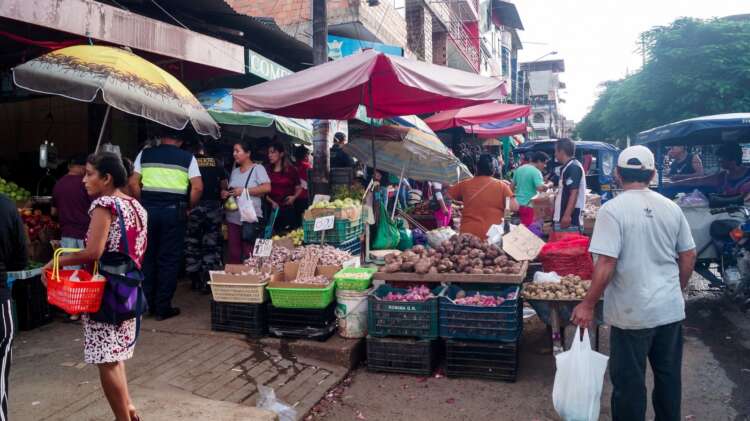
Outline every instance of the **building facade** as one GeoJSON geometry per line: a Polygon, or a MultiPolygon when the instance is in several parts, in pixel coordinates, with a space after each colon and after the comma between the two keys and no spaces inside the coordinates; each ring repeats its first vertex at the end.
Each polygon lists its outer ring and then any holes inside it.
{"type": "Polygon", "coordinates": [[[556,138],[568,136],[570,131],[560,111],[560,104],[565,101],[560,95],[560,91],[565,88],[565,84],[560,79],[559,75],[565,71],[564,60],[549,60],[521,63],[519,85],[525,87],[521,91],[521,103],[532,104],[532,109],[530,121],[531,131],[530,135],[532,139],[556,138]]]}

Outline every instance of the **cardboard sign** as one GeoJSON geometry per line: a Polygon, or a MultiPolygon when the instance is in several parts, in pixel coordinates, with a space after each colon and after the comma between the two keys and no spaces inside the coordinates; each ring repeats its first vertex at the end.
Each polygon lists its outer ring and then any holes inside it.
{"type": "Polygon", "coordinates": [[[258,257],[266,257],[270,256],[272,251],[273,245],[273,241],[269,239],[256,239],[253,251],[253,256],[258,257]]]}
{"type": "Polygon", "coordinates": [[[312,205],[313,204],[314,205],[320,202],[326,202],[330,201],[330,196],[328,195],[320,194],[316,194],[313,199],[312,205]]]}
{"type": "Polygon", "coordinates": [[[533,260],[537,257],[545,243],[538,237],[524,226],[520,225],[509,233],[503,236],[502,247],[505,252],[517,261],[533,260]]]}
{"type": "Polygon", "coordinates": [[[356,256],[349,259],[343,263],[343,267],[346,268],[356,268],[360,267],[360,257],[356,256]]]}
{"type": "Polygon", "coordinates": [[[314,226],[314,232],[330,230],[334,227],[335,215],[329,215],[331,216],[326,216],[315,219],[314,226]]]}

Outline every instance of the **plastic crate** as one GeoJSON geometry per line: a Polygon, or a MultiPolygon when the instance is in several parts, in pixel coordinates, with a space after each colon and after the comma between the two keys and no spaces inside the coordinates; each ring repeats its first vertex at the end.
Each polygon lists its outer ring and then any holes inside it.
{"type": "Polygon", "coordinates": [[[259,304],[265,302],[267,297],[266,290],[267,282],[258,284],[236,283],[220,282],[214,281],[214,271],[210,271],[209,274],[211,278],[210,284],[213,300],[218,302],[241,303],[248,303],[259,304]]]}
{"type": "Polygon", "coordinates": [[[331,281],[328,286],[321,288],[305,288],[283,287],[268,287],[267,289],[271,297],[271,302],[275,307],[297,309],[323,309],[329,306],[334,300],[334,296],[335,282],[331,281]]]}
{"type": "Polygon", "coordinates": [[[439,345],[437,340],[421,340],[398,338],[380,338],[367,336],[367,368],[371,371],[412,374],[426,376],[431,376],[438,360],[439,345]]]}
{"type": "MultiPolygon", "coordinates": [[[[522,305],[519,286],[509,286],[498,289],[481,291],[482,295],[506,297],[510,294],[515,294],[516,299],[508,300],[498,307],[484,307],[454,304],[453,299],[462,288],[455,286],[446,287],[441,293],[439,309],[439,326],[440,336],[444,338],[489,341],[498,341],[511,342],[516,341],[522,330],[523,323],[522,316],[522,305]]],[[[463,289],[468,297],[478,292],[477,290],[463,289]]]]}
{"type": "Polygon", "coordinates": [[[27,279],[17,280],[12,284],[12,297],[16,304],[16,312],[18,327],[21,331],[31,330],[51,322],[52,318],[51,308],[47,300],[47,291],[41,281],[41,276],[35,276],[27,279]]]}
{"type": "MultiPolygon", "coordinates": [[[[397,336],[414,337],[426,339],[433,339],[438,337],[438,302],[437,297],[420,302],[398,302],[381,300],[390,292],[399,293],[406,293],[407,289],[394,288],[387,285],[381,285],[368,296],[368,332],[373,336],[381,337],[390,336],[397,336]]],[[[443,287],[439,287],[432,291],[436,296],[443,287]]]]}
{"type": "Polygon", "coordinates": [[[363,224],[361,218],[355,221],[347,219],[335,219],[333,229],[325,231],[325,237],[322,236],[323,231],[314,232],[314,220],[303,220],[303,241],[307,243],[321,243],[324,239],[326,244],[334,245],[344,243],[358,238],[363,231],[363,224]]]}
{"type": "Polygon", "coordinates": [[[330,244],[334,247],[345,251],[354,256],[360,255],[361,248],[361,244],[359,236],[343,243],[335,244],[330,244]]]}
{"type": "Polygon", "coordinates": [[[211,330],[216,331],[221,331],[245,334],[252,337],[260,337],[266,334],[268,330],[267,317],[267,304],[226,303],[218,302],[211,300],[211,330]]]}
{"type": "Polygon", "coordinates": [[[340,290],[346,290],[363,291],[368,289],[372,281],[373,274],[378,270],[375,268],[345,268],[333,275],[336,283],[336,288],[340,290]],[[353,279],[348,277],[348,275],[353,273],[362,273],[369,274],[369,277],[362,279],[353,279]]]}
{"type": "Polygon", "coordinates": [[[446,340],[446,357],[445,372],[448,377],[466,377],[513,382],[516,381],[518,369],[518,352],[519,342],[506,343],[500,342],[470,341],[446,340]]]}
{"type": "Polygon", "coordinates": [[[335,302],[324,309],[316,310],[292,309],[277,308],[271,305],[268,311],[268,328],[270,334],[277,337],[306,339],[317,340],[324,340],[330,337],[336,331],[335,302]]]}

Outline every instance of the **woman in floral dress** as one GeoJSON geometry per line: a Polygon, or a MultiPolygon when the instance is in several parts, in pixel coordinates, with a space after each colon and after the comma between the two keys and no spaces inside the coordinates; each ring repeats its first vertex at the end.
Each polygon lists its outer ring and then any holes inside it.
{"type": "MultiPolygon", "coordinates": [[[[89,211],[91,218],[84,250],[60,257],[60,266],[91,265],[100,258],[105,251],[125,252],[125,243],[122,239],[126,234],[129,255],[140,268],[146,249],[147,227],[147,214],[143,207],[134,199],[122,193],[120,189],[127,184],[128,176],[122,161],[117,155],[109,153],[100,153],[89,157],[86,167],[84,182],[88,194],[95,199],[89,211]],[[121,231],[120,216],[124,219],[125,233],[121,231]]],[[[83,315],[85,340],[84,351],[85,362],[98,365],[102,387],[117,421],[139,421],[138,416],[129,395],[124,361],[130,359],[133,355],[136,327],[135,318],[125,321],[118,325],[94,321],[83,315]]],[[[52,268],[52,261],[45,267],[52,268]]]]}

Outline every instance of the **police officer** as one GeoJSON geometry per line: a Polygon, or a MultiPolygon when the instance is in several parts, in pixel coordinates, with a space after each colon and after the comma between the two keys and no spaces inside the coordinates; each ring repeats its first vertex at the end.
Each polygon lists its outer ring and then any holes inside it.
{"type": "Polygon", "coordinates": [[[228,185],[227,175],[221,162],[207,154],[203,144],[197,143],[193,150],[199,166],[204,188],[199,204],[191,210],[188,220],[185,246],[186,260],[186,270],[191,280],[191,286],[193,290],[199,290],[205,294],[210,292],[207,284],[209,271],[221,269],[223,247],[221,235],[221,225],[224,214],[220,195],[222,190],[226,190],[228,185]]]}
{"type": "Polygon", "coordinates": [[[134,173],[140,176],[140,184],[133,182],[132,191],[148,212],[148,244],[143,266],[145,279],[143,285],[151,313],[160,321],[179,315],[180,310],[171,304],[176,287],[184,246],[188,209],[198,204],[203,190],[203,184],[197,161],[191,153],[180,149],[187,134],[183,131],[178,131],[164,127],[158,128],[160,145],[140,151],[134,163],[134,173]]]}

